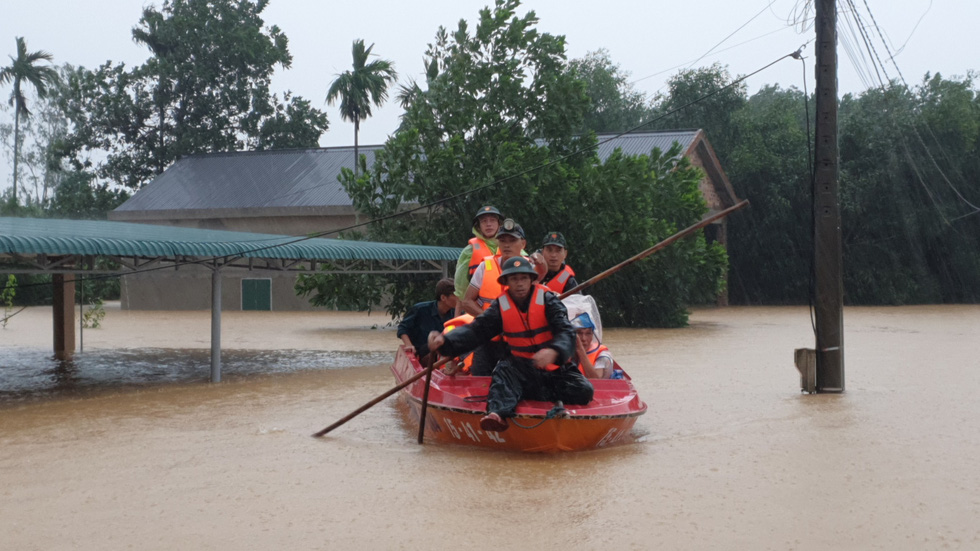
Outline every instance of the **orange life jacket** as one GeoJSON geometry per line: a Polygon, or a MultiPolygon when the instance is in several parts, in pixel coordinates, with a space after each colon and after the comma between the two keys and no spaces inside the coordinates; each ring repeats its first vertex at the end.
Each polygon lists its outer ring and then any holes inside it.
{"type": "MultiPolygon", "coordinates": [[[[446,334],[457,328],[467,324],[473,321],[474,317],[469,314],[463,314],[445,322],[443,332],[441,333],[446,334]]],[[[462,362],[463,366],[463,371],[469,373],[473,360],[473,356],[472,352],[460,357],[455,358],[456,363],[462,362]]]]}
{"type": "Polygon", "coordinates": [[[470,278],[471,278],[481,262],[487,257],[495,254],[483,239],[475,236],[469,240],[468,244],[472,246],[472,253],[468,267],[468,273],[470,278]]]}
{"type": "Polygon", "coordinates": [[[547,288],[539,284],[534,284],[531,290],[532,297],[526,314],[519,311],[508,292],[501,295],[498,300],[502,318],[504,340],[508,345],[512,354],[519,357],[529,359],[548,342],[552,340],[552,332],[545,311],[545,294],[549,292],[547,288]]]}
{"type": "Polygon", "coordinates": [[[564,290],[566,283],[570,277],[575,275],[574,271],[566,264],[562,268],[555,276],[546,283],[547,287],[556,293],[561,294],[564,290]]]}
{"type": "MultiPolygon", "coordinates": [[[[596,348],[591,351],[587,351],[587,355],[594,369],[595,364],[601,353],[608,350],[608,349],[605,345],[599,344],[596,348]]],[[[578,368],[583,375],[587,375],[586,374],[583,364],[581,362],[578,364],[578,368]]]]}
{"type": "Polygon", "coordinates": [[[492,256],[484,258],[485,268],[482,282],[476,302],[484,310],[488,309],[493,301],[502,295],[505,289],[498,281],[501,272],[499,256],[492,256]]]}

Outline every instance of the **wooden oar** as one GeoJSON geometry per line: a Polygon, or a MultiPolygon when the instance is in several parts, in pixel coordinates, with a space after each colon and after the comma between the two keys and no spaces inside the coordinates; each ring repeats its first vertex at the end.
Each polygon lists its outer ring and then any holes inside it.
{"type": "Polygon", "coordinates": [[[420,413],[420,423],[417,440],[419,444],[423,444],[428,398],[431,385],[431,380],[432,370],[430,365],[430,369],[426,369],[426,374],[422,401],[420,413]]]}
{"type": "Polygon", "coordinates": [[[413,383],[424,376],[431,376],[432,371],[448,362],[449,358],[446,358],[434,363],[428,368],[412,376],[403,382],[397,385],[388,391],[370,401],[341,419],[329,426],[313,434],[314,437],[320,437],[328,433],[334,429],[344,424],[350,420],[388,397],[413,383]]]}
{"type": "MultiPolygon", "coordinates": [[[[611,275],[626,266],[644,258],[707,225],[750,204],[746,199],[735,205],[703,219],[699,222],[671,236],[648,249],[606,270],[573,288],[561,294],[559,298],[563,298],[580,291],[611,275]]],[[[321,437],[341,425],[424,376],[427,377],[420,418],[421,419],[418,441],[422,443],[424,432],[424,422],[427,405],[428,390],[432,371],[448,362],[450,358],[444,358],[428,368],[418,373],[329,426],[318,432],[313,434],[314,437],[321,437]]]]}

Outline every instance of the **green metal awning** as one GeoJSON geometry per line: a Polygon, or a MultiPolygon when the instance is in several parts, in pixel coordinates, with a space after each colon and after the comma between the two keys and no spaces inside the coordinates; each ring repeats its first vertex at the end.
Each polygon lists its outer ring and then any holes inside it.
{"type": "Polygon", "coordinates": [[[456,261],[460,248],[395,244],[318,238],[308,239],[300,237],[228,231],[208,230],[107,221],[71,220],[0,217],[0,254],[19,255],[69,255],[156,258],[240,258],[329,261],[361,260],[416,261],[456,261]]]}

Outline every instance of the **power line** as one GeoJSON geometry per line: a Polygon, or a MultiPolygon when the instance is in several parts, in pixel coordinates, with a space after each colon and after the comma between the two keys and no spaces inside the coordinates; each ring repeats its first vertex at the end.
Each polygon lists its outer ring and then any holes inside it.
{"type": "MultiPolygon", "coordinates": [[[[682,63],[649,75],[637,79],[629,83],[631,85],[635,84],[639,82],[686,66],[689,67],[701,59],[706,56],[700,56],[702,57],[692,61],[682,63]]],[[[785,31],[786,27],[782,27],[742,42],[717,51],[716,53],[720,53],[725,52],[776,33],[785,31]]]]}
{"type": "MultiPolygon", "coordinates": [[[[980,211],[979,207],[968,200],[953,184],[936,160],[928,146],[922,138],[915,125],[911,123],[909,127],[932,164],[947,185],[961,201],[976,211],[980,211]]],[[[859,30],[875,59],[890,82],[890,78],[879,55],[868,37],[860,16],[852,0],[846,0],[852,9],[859,30]]],[[[865,6],[883,45],[905,88],[910,89],[909,85],[902,74],[882,32],[870,10],[867,0],[863,0],[865,6]]],[[[929,131],[940,150],[947,157],[945,149],[933,132],[927,122],[922,123],[929,131]]],[[[911,156],[907,155],[909,162],[913,162],[911,156]]],[[[946,216],[942,215],[943,219],[949,224],[946,216]]],[[[885,91],[884,82],[880,88],[885,91]]],[[[940,205],[936,204],[938,210],[940,205]]],[[[896,119],[896,126],[899,126],[896,119]]]]}

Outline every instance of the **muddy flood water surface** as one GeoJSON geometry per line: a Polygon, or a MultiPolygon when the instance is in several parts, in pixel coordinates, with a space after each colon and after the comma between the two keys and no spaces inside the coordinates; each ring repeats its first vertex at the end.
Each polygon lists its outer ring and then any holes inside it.
{"type": "Polygon", "coordinates": [[[320,440],[309,436],[395,385],[388,368],[397,340],[385,316],[341,313],[226,313],[224,321],[225,381],[207,384],[209,321],[207,312],[127,312],[110,307],[102,328],[84,332],[85,350],[67,367],[51,361],[51,310],[31,307],[0,330],[0,548],[22,550],[217,549],[980,549],[980,354],[980,306],[845,308],[845,394],[803,395],[793,363],[793,349],[814,346],[808,308],[737,307],[694,311],[688,329],[607,329],[605,342],[628,371],[649,407],[626,444],[595,451],[549,455],[526,455],[433,444],[419,445],[404,403],[390,398],[320,440]]]}

